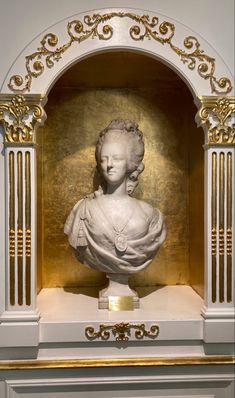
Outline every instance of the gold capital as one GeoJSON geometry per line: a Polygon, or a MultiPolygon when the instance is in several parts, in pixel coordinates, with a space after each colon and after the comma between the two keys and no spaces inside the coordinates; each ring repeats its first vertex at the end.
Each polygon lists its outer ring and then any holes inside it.
{"type": "Polygon", "coordinates": [[[0,122],[2,122],[5,130],[5,144],[28,144],[35,143],[35,135],[36,127],[44,122],[46,116],[43,108],[40,103],[41,103],[41,98],[38,103],[33,102],[33,98],[29,99],[22,95],[17,95],[12,97],[6,102],[0,102],[0,122]]]}
{"type": "Polygon", "coordinates": [[[235,97],[224,97],[206,96],[204,97],[199,97],[199,99],[201,106],[197,115],[198,125],[202,125],[205,129],[207,135],[206,138],[206,143],[211,146],[220,145],[235,145],[235,124],[234,120],[235,108],[235,97]]]}

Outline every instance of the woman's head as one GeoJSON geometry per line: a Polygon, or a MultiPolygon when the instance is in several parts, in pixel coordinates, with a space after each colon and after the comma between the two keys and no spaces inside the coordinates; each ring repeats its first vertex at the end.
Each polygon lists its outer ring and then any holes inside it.
{"type": "MultiPolygon", "coordinates": [[[[144,167],[142,162],[144,154],[144,144],[142,132],[138,128],[139,125],[129,120],[117,119],[111,122],[100,134],[96,147],[96,158],[98,170],[104,174],[102,162],[105,162],[107,158],[107,149],[110,154],[110,148],[115,148],[117,153],[116,156],[118,160],[119,157],[120,168],[122,163],[122,168],[125,167],[126,177],[132,181],[132,187],[137,185],[138,175],[143,171],[144,167]],[[124,166],[124,158],[126,163],[124,166]]],[[[130,188],[128,194],[131,190],[130,188]]]]}

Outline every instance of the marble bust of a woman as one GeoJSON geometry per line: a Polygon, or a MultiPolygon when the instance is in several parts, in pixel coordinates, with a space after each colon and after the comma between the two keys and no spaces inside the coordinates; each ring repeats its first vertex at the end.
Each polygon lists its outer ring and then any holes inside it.
{"type": "Polygon", "coordinates": [[[163,216],[160,211],[145,202],[131,197],[133,191],[138,182],[139,175],[143,170],[144,142],[142,133],[138,128],[137,124],[128,120],[115,119],[100,133],[96,148],[96,154],[97,168],[102,177],[103,182],[97,191],[81,200],[75,205],[67,219],[64,229],[69,238],[69,243],[76,249],[79,260],[90,267],[106,273],[109,280],[109,286],[100,292],[99,308],[107,308],[105,303],[110,296],[132,296],[134,301],[134,307],[138,307],[138,297],[136,292],[129,288],[128,281],[129,275],[142,270],[149,265],[165,239],[166,233],[163,216]]]}

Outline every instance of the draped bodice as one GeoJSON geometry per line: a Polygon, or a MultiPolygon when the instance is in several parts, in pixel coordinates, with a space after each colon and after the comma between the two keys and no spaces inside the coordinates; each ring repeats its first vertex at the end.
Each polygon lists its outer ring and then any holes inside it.
{"type": "Polygon", "coordinates": [[[141,201],[131,198],[131,210],[128,214],[124,208],[122,212],[127,215],[127,220],[122,223],[122,228],[117,228],[105,209],[99,197],[81,199],[72,210],[65,224],[65,233],[68,234],[70,244],[77,250],[80,261],[85,264],[97,270],[109,273],[134,273],[146,267],[152,260],[165,238],[166,233],[164,225],[163,217],[160,211],[141,201]],[[117,235],[121,235],[121,239],[126,243],[123,251],[117,243],[117,235]]]}

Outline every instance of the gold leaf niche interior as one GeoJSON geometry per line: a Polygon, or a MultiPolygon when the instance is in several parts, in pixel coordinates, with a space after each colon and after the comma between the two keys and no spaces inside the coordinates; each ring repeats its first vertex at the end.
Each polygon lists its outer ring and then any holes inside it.
{"type": "Polygon", "coordinates": [[[183,80],[167,66],[157,60],[137,52],[108,52],[91,56],[77,63],[62,75],[51,90],[46,107],[47,121],[37,134],[38,146],[38,289],[52,287],[62,287],[66,289],[94,287],[95,295],[106,282],[105,275],[90,269],[79,263],[63,232],[64,223],[73,205],[96,187],[95,171],[96,167],[94,153],[98,134],[114,118],[132,119],[138,123],[145,136],[145,168],[134,196],[159,208],[165,214],[168,233],[167,238],[155,260],[148,268],[130,278],[131,286],[141,286],[142,291],[150,291],[160,285],[190,285],[203,297],[203,138],[203,130],[197,128],[194,120],[197,110],[193,102],[193,97],[183,80]]]}

